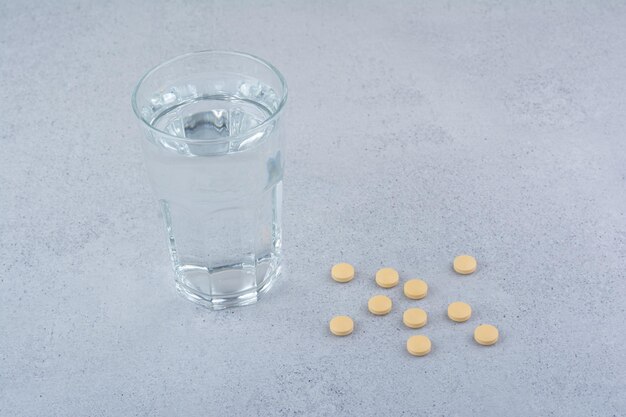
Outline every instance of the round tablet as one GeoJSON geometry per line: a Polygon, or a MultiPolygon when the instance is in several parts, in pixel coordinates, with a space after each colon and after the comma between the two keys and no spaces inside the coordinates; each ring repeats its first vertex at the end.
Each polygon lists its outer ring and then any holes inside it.
{"type": "Polygon", "coordinates": [[[405,296],[411,299],[420,299],[424,298],[427,294],[428,290],[428,286],[426,282],[420,279],[411,279],[404,284],[404,292],[405,296]]]}
{"type": "Polygon", "coordinates": [[[430,339],[426,336],[422,335],[415,335],[417,336],[412,336],[407,340],[407,344],[406,346],[408,351],[411,355],[418,356],[423,356],[427,354],[431,351],[431,343],[430,339]]]}
{"type": "Polygon", "coordinates": [[[461,302],[452,302],[448,307],[448,317],[452,320],[456,322],[464,322],[468,320],[471,316],[471,307],[467,303],[461,302]]]}
{"type": "Polygon", "coordinates": [[[338,282],[346,282],[350,281],[354,278],[355,272],[354,267],[347,263],[340,263],[333,266],[331,270],[331,275],[334,280],[338,282]]]}
{"type": "Polygon", "coordinates": [[[408,308],[403,314],[403,322],[407,327],[414,328],[420,328],[427,324],[427,313],[423,310],[419,308],[408,308]]]}
{"type": "Polygon", "coordinates": [[[351,334],[353,330],[354,326],[353,320],[347,316],[336,316],[331,319],[329,324],[330,330],[334,335],[341,336],[345,336],[351,334]]]}
{"type": "Polygon", "coordinates": [[[382,268],[377,271],[375,280],[377,284],[381,287],[385,288],[389,288],[393,287],[397,285],[399,281],[399,274],[395,269],[391,268],[382,268]]]}
{"type": "Polygon", "coordinates": [[[478,344],[487,346],[495,344],[498,340],[499,336],[499,331],[494,325],[484,324],[477,327],[474,332],[474,338],[478,344]]]}
{"type": "Polygon", "coordinates": [[[453,267],[456,272],[463,275],[472,273],[476,270],[477,264],[476,259],[469,255],[461,255],[454,258],[453,267]]]}
{"type": "Polygon", "coordinates": [[[369,299],[368,304],[368,308],[370,312],[376,315],[384,315],[390,312],[392,307],[392,302],[390,298],[386,296],[382,295],[378,295],[369,299]]]}

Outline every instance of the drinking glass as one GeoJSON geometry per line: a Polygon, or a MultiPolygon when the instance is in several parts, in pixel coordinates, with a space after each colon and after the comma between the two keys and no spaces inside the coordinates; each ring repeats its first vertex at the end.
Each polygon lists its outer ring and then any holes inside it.
{"type": "Polygon", "coordinates": [[[202,51],[179,56],[163,63],[148,71],[139,81],[132,96],[132,105],[143,131],[142,150],[149,179],[163,214],[170,256],[175,273],[177,290],[190,300],[207,307],[215,309],[254,303],[259,295],[268,290],[281,272],[281,219],[283,170],[284,166],[282,116],[287,98],[287,86],[281,73],[268,62],[249,54],[226,51],[202,51]]]}

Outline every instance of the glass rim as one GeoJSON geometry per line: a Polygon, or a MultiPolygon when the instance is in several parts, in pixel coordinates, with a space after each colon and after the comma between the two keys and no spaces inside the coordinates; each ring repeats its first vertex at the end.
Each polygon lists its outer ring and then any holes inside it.
{"type": "Polygon", "coordinates": [[[212,50],[207,50],[195,51],[182,54],[166,60],[149,69],[143,75],[137,82],[133,90],[131,98],[131,102],[134,113],[141,123],[151,131],[179,142],[199,144],[205,143],[228,142],[250,136],[251,132],[262,130],[279,116],[285,106],[288,95],[288,89],[286,81],[281,72],[273,65],[269,62],[257,56],[244,52],[229,50],[212,50]],[[214,55],[225,55],[236,56],[254,61],[261,64],[269,69],[273,74],[277,76],[283,90],[278,107],[272,114],[257,126],[242,133],[232,136],[208,139],[190,139],[173,135],[156,128],[146,121],[142,115],[137,105],[137,95],[139,89],[147,78],[158,70],[174,62],[188,57],[207,54],[214,55]]]}

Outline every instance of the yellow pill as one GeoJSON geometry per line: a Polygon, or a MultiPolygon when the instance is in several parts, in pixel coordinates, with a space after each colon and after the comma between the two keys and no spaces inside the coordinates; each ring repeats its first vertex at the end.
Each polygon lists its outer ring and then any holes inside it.
{"type": "Polygon", "coordinates": [[[474,332],[474,338],[478,344],[487,346],[495,344],[498,340],[499,336],[499,331],[494,325],[484,324],[477,327],[474,332]]]}
{"type": "Polygon", "coordinates": [[[466,303],[462,302],[452,302],[448,307],[448,317],[452,320],[456,322],[464,322],[468,320],[471,316],[472,311],[470,306],[466,303]]]}
{"type": "Polygon", "coordinates": [[[331,319],[329,326],[332,333],[337,336],[344,336],[348,335],[352,333],[354,328],[354,322],[350,317],[346,316],[336,316],[331,319]]]}
{"type": "Polygon", "coordinates": [[[404,285],[404,293],[406,297],[413,299],[420,299],[424,298],[427,294],[428,290],[428,286],[426,282],[420,279],[414,279],[407,281],[404,285]]]}
{"type": "Polygon", "coordinates": [[[403,322],[407,327],[414,328],[420,328],[427,324],[427,313],[423,310],[419,308],[408,308],[403,314],[403,322]]]}
{"type": "Polygon", "coordinates": [[[387,288],[391,288],[397,285],[399,281],[399,274],[395,269],[391,268],[382,268],[377,271],[376,276],[376,282],[380,287],[387,288]]]}
{"type": "Polygon", "coordinates": [[[383,315],[387,314],[391,311],[392,307],[392,302],[390,298],[386,296],[382,295],[378,295],[369,299],[368,304],[368,308],[370,312],[376,315],[383,315]]]}
{"type": "Polygon", "coordinates": [[[426,336],[422,335],[418,335],[412,336],[407,340],[406,346],[408,351],[411,355],[418,356],[423,356],[427,354],[431,351],[431,343],[430,339],[426,336]]]}
{"type": "Polygon", "coordinates": [[[331,275],[334,280],[338,282],[342,282],[342,283],[350,281],[354,278],[355,272],[354,267],[347,263],[340,263],[333,266],[331,270],[331,275]]]}
{"type": "Polygon", "coordinates": [[[461,255],[454,258],[453,267],[456,272],[464,275],[473,273],[476,269],[477,265],[476,259],[469,255],[461,255]]]}

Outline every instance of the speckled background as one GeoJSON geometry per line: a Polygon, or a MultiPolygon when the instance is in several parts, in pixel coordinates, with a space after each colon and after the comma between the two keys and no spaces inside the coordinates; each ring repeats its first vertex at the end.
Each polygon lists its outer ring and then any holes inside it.
{"type": "Polygon", "coordinates": [[[110,2],[0,2],[0,416],[626,416],[625,272],[626,242],[626,3],[622,1],[581,2],[442,2],[166,1],[132,2],[115,0],[110,2]],[[267,58],[282,70],[290,84],[284,215],[285,278],[263,301],[253,306],[214,313],[195,306],[176,295],[156,204],[150,192],[139,150],[140,132],[130,108],[130,89],[146,69],[178,53],[209,48],[245,50],[267,58]],[[400,289],[376,289],[372,276],[380,266],[395,266],[404,278],[423,277],[430,285],[430,294],[423,302],[404,299],[400,289]],[[475,345],[470,335],[480,322],[494,323],[501,330],[501,341],[490,349],[475,345]],[[357,321],[354,335],[344,338],[331,337],[326,326],[332,314],[349,314],[357,321]],[[401,325],[401,310],[415,304],[429,311],[429,325],[419,332],[401,325]],[[449,266],[454,254],[469,252],[479,259],[479,271],[468,278],[455,275],[449,266]],[[431,354],[421,359],[407,355],[404,345],[410,334],[425,333],[434,341],[431,354]],[[366,312],[367,297],[383,291],[396,302],[391,315],[375,318],[366,312]],[[473,305],[474,315],[466,324],[453,324],[445,318],[446,305],[459,298],[473,305]],[[331,264],[348,260],[358,269],[358,278],[346,285],[335,284],[328,276],[331,264]]]}

